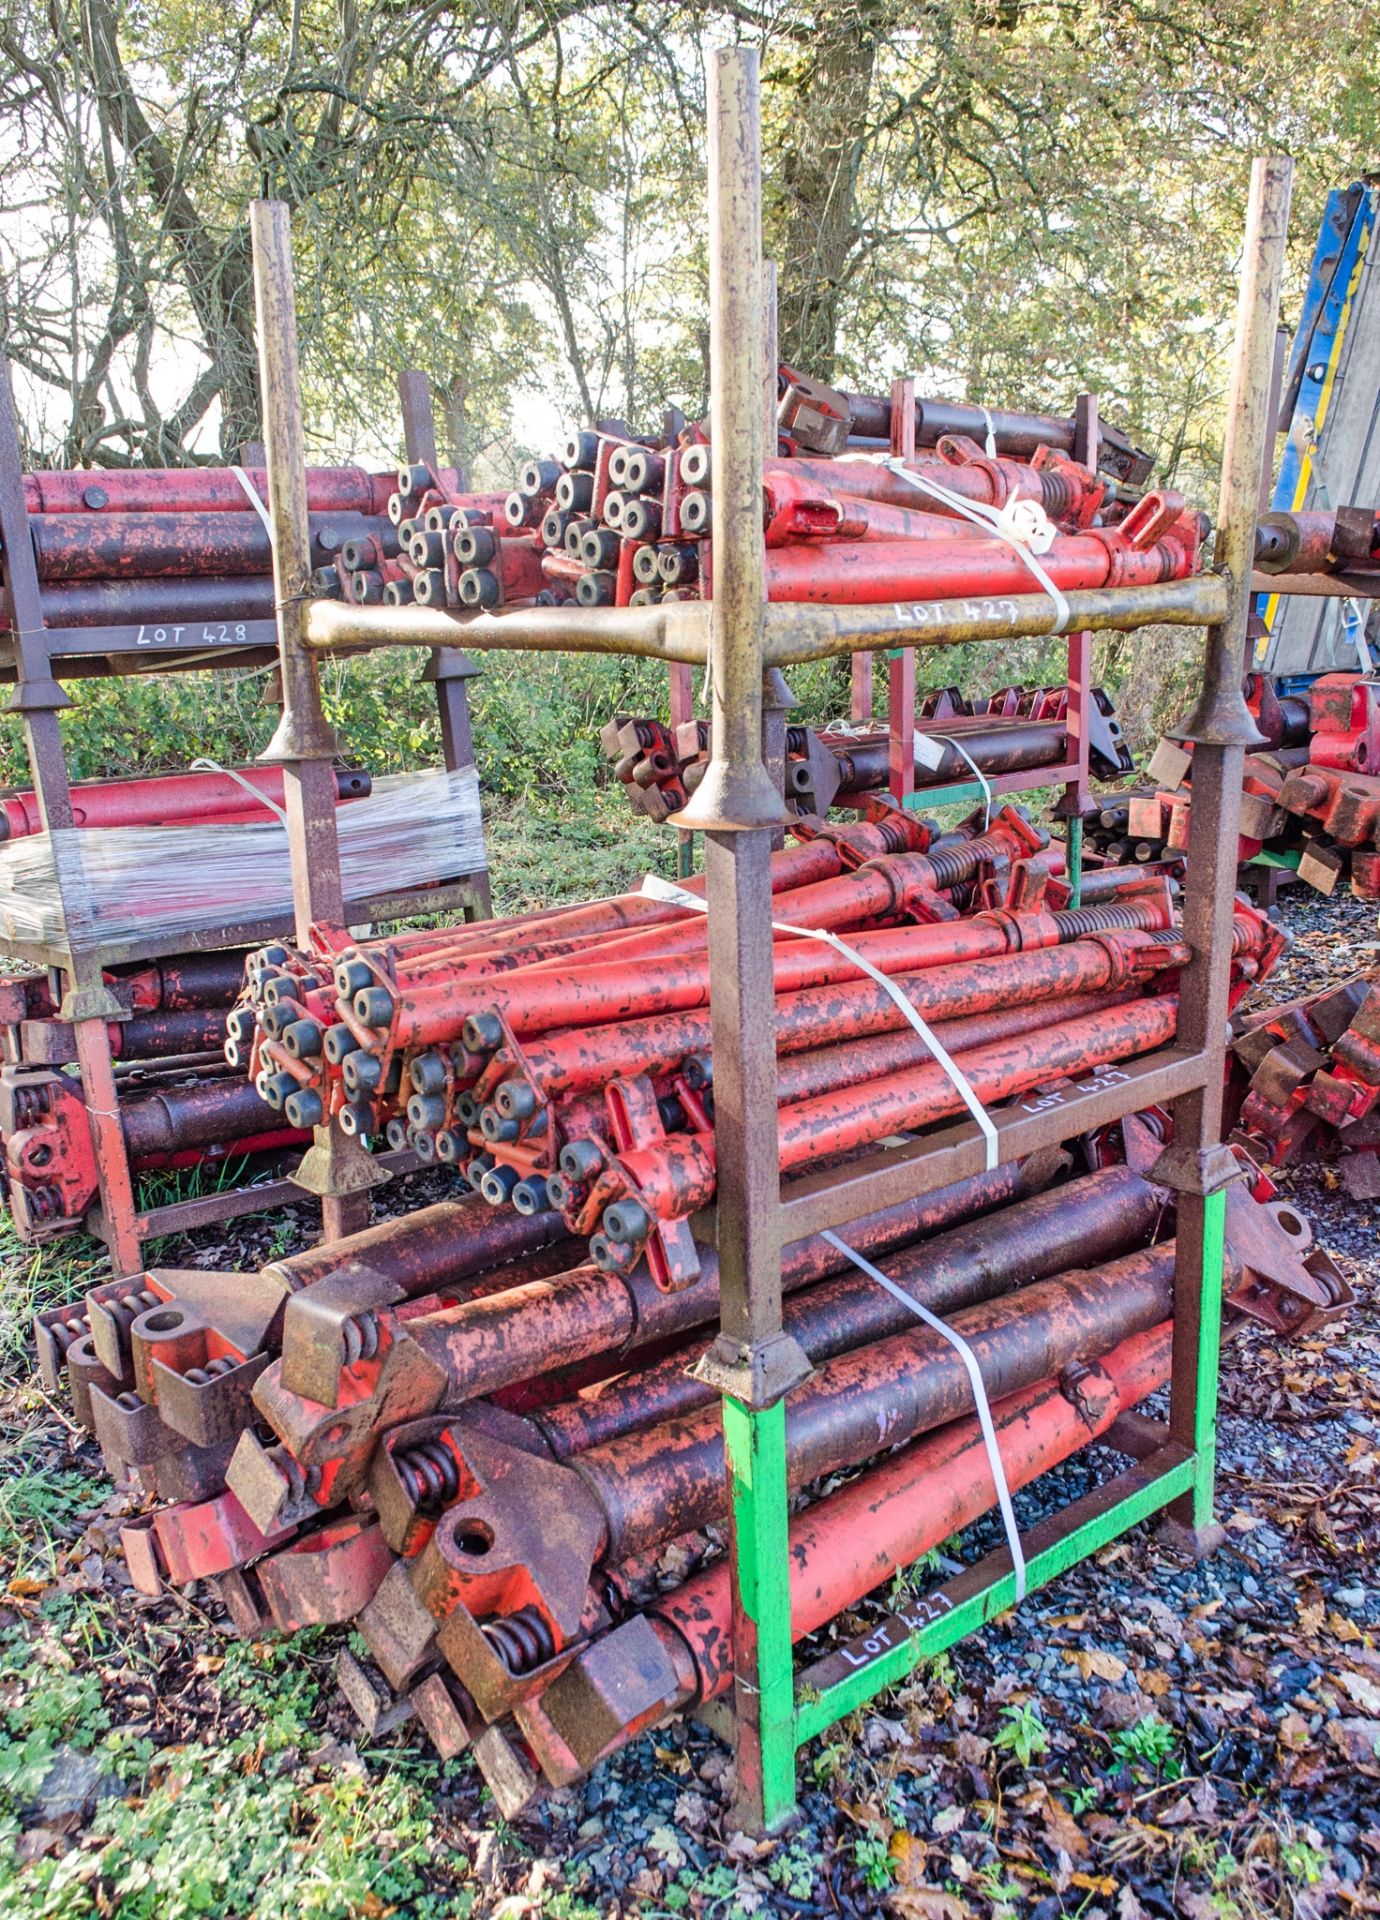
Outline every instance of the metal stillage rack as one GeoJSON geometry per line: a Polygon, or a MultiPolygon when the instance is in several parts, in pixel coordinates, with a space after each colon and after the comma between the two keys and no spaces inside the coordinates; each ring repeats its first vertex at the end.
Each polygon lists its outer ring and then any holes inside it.
{"type": "MultiPolygon", "coordinates": [[[[709,105],[714,597],[710,603],[619,609],[526,608],[485,615],[307,603],[304,499],[287,209],[260,202],[253,215],[285,706],[279,749],[286,759],[293,841],[306,917],[328,919],[340,909],[319,851],[335,829],[314,769],[329,757],[316,686],[317,658],[338,648],[447,645],[460,630],[467,648],[626,652],[712,670],[712,758],[678,827],[705,833],[719,1178],[716,1208],[695,1229],[719,1245],[721,1332],[699,1369],[722,1393],[732,1511],[737,1817],[760,1831],[780,1827],[794,1811],[796,1749],[904,1673],[1013,1604],[1015,1582],[1009,1553],[998,1551],[863,1638],[796,1674],[792,1658],[784,1402],[810,1365],[781,1322],[781,1247],[982,1170],[986,1145],[971,1127],[952,1127],[782,1185],[777,1155],[769,857],[784,811],[762,753],[763,680],[773,669],[814,658],[1050,633],[1056,617],[1044,596],[842,608],[766,604],[760,491],[765,417],[757,53],[727,48],[711,58],[709,105]]],[[[1134,1466],[1036,1528],[1025,1542],[1029,1585],[1044,1583],[1149,1515],[1167,1510],[1179,1543],[1195,1553],[1210,1551],[1226,1188],[1238,1171],[1220,1136],[1236,844],[1244,752],[1258,738],[1241,694],[1250,572],[1289,199],[1290,163],[1272,158],[1255,162],[1245,244],[1213,574],[1153,587],[1069,593],[1069,627],[1079,632],[1170,624],[1206,629],[1200,700],[1182,736],[1195,744],[1195,794],[1183,927],[1195,957],[1183,974],[1177,1040],[1171,1045],[993,1117],[1003,1162],[1159,1103],[1173,1108],[1175,1137],[1154,1175],[1179,1195],[1170,1419],[1137,1424],[1134,1466]]]]}
{"type": "MultiPolygon", "coordinates": [[[[143,938],[117,941],[81,934],[74,908],[81,887],[68,870],[62,840],[53,840],[55,874],[67,937],[53,942],[4,938],[6,956],[62,972],[67,982],[60,1017],[71,1023],[84,1097],[91,1120],[100,1181],[100,1210],[87,1224],[107,1244],[116,1276],[141,1271],[144,1241],[320,1196],[329,1238],[363,1225],[355,1193],[376,1181],[420,1164],[409,1151],[381,1157],[367,1167],[352,1159],[357,1184],[343,1186],[331,1175],[337,1159],[318,1156],[291,1176],[147,1208],[139,1207],[120,1122],[109,1026],[129,1013],[105,983],[104,969],[194,949],[211,950],[263,941],[287,931],[282,919],[229,922],[190,933],[161,927],[143,938]]],[[[0,678],[15,682],[6,710],[21,715],[32,778],[45,831],[74,827],[69,775],[57,715],[71,703],[58,681],[160,670],[272,666],[279,659],[276,621],[47,627],[25,496],[23,465],[8,365],[0,360],[0,608],[8,618],[8,632],[0,631],[0,678]]],[[[342,916],[350,925],[399,918],[421,911],[460,911],[469,919],[487,917],[490,910],[486,870],[431,886],[342,901],[342,916]]],[[[457,648],[437,646],[425,672],[435,685],[444,765],[450,771],[474,764],[466,685],[479,669],[457,648]]],[[[408,371],[398,377],[408,460],[437,468],[435,437],[425,380],[408,371]]]]}

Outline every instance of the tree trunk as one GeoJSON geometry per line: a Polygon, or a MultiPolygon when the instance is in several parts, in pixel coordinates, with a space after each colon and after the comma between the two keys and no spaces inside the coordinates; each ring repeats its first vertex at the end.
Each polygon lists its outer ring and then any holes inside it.
{"type": "Polygon", "coordinates": [[[822,8],[792,96],[779,176],[775,247],[780,266],[779,325],[781,355],[788,364],[827,381],[834,377],[843,288],[858,235],[856,200],[857,175],[866,137],[868,104],[874,69],[881,7],[870,0],[822,8]]]}

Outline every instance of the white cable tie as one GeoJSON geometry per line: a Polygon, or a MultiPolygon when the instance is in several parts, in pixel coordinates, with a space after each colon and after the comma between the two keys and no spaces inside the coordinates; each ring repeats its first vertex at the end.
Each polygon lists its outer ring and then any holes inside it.
{"type": "Polygon", "coordinates": [[[278,817],[285,829],[289,825],[286,811],[244,777],[239,770],[224,766],[209,756],[201,756],[189,762],[190,770],[208,770],[216,772],[239,784],[254,800],[267,808],[278,817]]]}
{"type": "MultiPolygon", "coordinates": [[[[996,1127],[966,1076],[895,981],[830,930],[805,928],[773,920],[770,924],[774,930],[795,937],[820,941],[827,945],[883,989],[919,1037],[963,1101],[981,1131],[985,1144],[985,1171],[994,1171],[999,1163],[999,1142],[996,1127]]],[[[707,902],[658,876],[649,874],[643,877],[641,892],[646,897],[707,914],[707,902]]]]}
{"type": "Polygon", "coordinates": [[[1014,500],[998,511],[985,503],[967,501],[938,483],[911,471],[898,457],[888,456],[881,463],[915,487],[949,508],[953,513],[992,533],[1012,548],[1054,604],[1055,620],[1051,633],[1066,632],[1071,617],[1067,601],[1035,556],[1050,549],[1057,532],[1037,502],[1014,500]]]}
{"type": "Polygon", "coordinates": [[[994,460],[997,456],[997,449],[993,419],[989,410],[984,406],[980,408],[986,427],[984,450],[987,457],[994,460]]]}
{"type": "Polygon", "coordinates": [[[271,552],[274,547],[274,532],[271,517],[267,506],[242,467],[232,465],[228,470],[234,475],[257,513],[268,535],[271,552]]]}
{"type": "Polygon", "coordinates": [[[937,740],[953,747],[976,777],[984,797],[984,832],[990,827],[993,798],[993,791],[985,774],[964,747],[959,738],[926,730],[923,734],[916,734],[916,746],[921,738],[937,740]]]}
{"type": "Polygon", "coordinates": [[[1351,626],[1350,637],[1356,649],[1358,660],[1362,673],[1368,676],[1373,673],[1374,667],[1370,648],[1366,635],[1368,609],[1364,609],[1360,599],[1355,596],[1348,596],[1343,603],[1345,610],[1343,618],[1344,626],[1351,626]]]}
{"type": "Polygon", "coordinates": [[[833,1232],[826,1230],[819,1235],[932,1330],[944,1338],[958,1352],[968,1375],[1013,1565],[1016,1602],[1024,1600],[1027,1590],[1027,1568],[986,1388],[976,1356],[962,1336],[833,1232]]]}

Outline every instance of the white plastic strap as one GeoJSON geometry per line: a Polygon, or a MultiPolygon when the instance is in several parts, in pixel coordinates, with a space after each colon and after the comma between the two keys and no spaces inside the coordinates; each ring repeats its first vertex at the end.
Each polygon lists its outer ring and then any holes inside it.
{"type": "Polygon", "coordinates": [[[920,760],[920,744],[922,740],[935,740],[953,747],[976,777],[984,797],[984,832],[990,826],[993,795],[991,786],[985,774],[964,747],[959,738],[927,731],[915,735],[916,759],[920,760]]]}
{"type": "MultiPolygon", "coordinates": [[[[880,970],[830,930],[804,928],[773,920],[772,929],[795,937],[816,940],[826,944],[881,987],[909,1023],[960,1096],[985,1137],[985,1169],[992,1172],[1000,1162],[997,1129],[965,1075],[894,980],[880,970]]],[[[706,914],[707,902],[668,881],[650,874],[643,877],[641,891],[644,896],[706,914]]]]}
{"type": "Polygon", "coordinates": [[[987,457],[994,460],[997,456],[997,449],[994,426],[990,411],[984,406],[980,408],[986,427],[984,450],[987,457]]]}
{"type": "Polygon", "coordinates": [[[1013,549],[1054,604],[1055,624],[1051,631],[1057,633],[1066,631],[1071,615],[1066,600],[1035,555],[1049,550],[1057,533],[1037,502],[1015,499],[999,510],[984,503],[969,501],[925,476],[913,472],[898,457],[888,456],[881,463],[919,490],[949,508],[955,514],[996,535],[1013,549]]]}
{"type": "Polygon", "coordinates": [[[1027,1589],[1026,1564],[985,1385],[976,1357],[963,1337],[833,1232],[826,1230],[820,1236],[933,1331],[943,1337],[958,1353],[968,1375],[1013,1565],[1016,1602],[1024,1600],[1027,1589]]]}
{"type": "Polygon", "coordinates": [[[261,804],[275,814],[286,829],[288,823],[286,811],[245,778],[239,770],[226,767],[210,757],[204,756],[189,762],[190,770],[209,770],[219,773],[237,783],[256,802],[261,804]]]}
{"type": "Polygon", "coordinates": [[[268,534],[271,550],[274,542],[273,527],[268,507],[249,478],[246,471],[238,466],[232,466],[228,469],[236,478],[258,515],[268,534]]]}
{"type": "Polygon", "coordinates": [[[1362,673],[1368,676],[1374,672],[1374,666],[1366,633],[1366,627],[1369,609],[1357,597],[1348,597],[1343,602],[1343,623],[1355,647],[1362,673]]]}

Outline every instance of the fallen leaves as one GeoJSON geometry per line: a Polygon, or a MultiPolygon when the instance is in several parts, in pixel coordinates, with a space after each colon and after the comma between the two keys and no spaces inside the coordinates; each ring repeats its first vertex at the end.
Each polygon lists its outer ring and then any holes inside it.
{"type": "Polygon", "coordinates": [[[1064,1659],[1076,1666],[1085,1682],[1095,1677],[1114,1684],[1123,1679],[1128,1670],[1125,1662],[1104,1649],[1065,1649],[1064,1659]]]}
{"type": "Polygon", "coordinates": [[[1380,1719],[1352,1717],[1335,1719],[1327,1723],[1327,1734],[1350,1765],[1359,1767],[1368,1774],[1380,1775],[1380,1719]]]}
{"type": "Polygon", "coordinates": [[[1365,1715],[1373,1717],[1380,1716],[1380,1686],[1364,1675],[1351,1669],[1342,1669],[1335,1675],[1336,1683],[1342,1687],[1352,1701],[1365,1715]]]}
{"type": "Polygon", "coordinates": [[[911,1888],[894,1888],[888,1897],[888,1908],[908,1920],[970,1920],[972,1910],[956,1896],[935,1887],[926,1886],[911,1888]]]}

